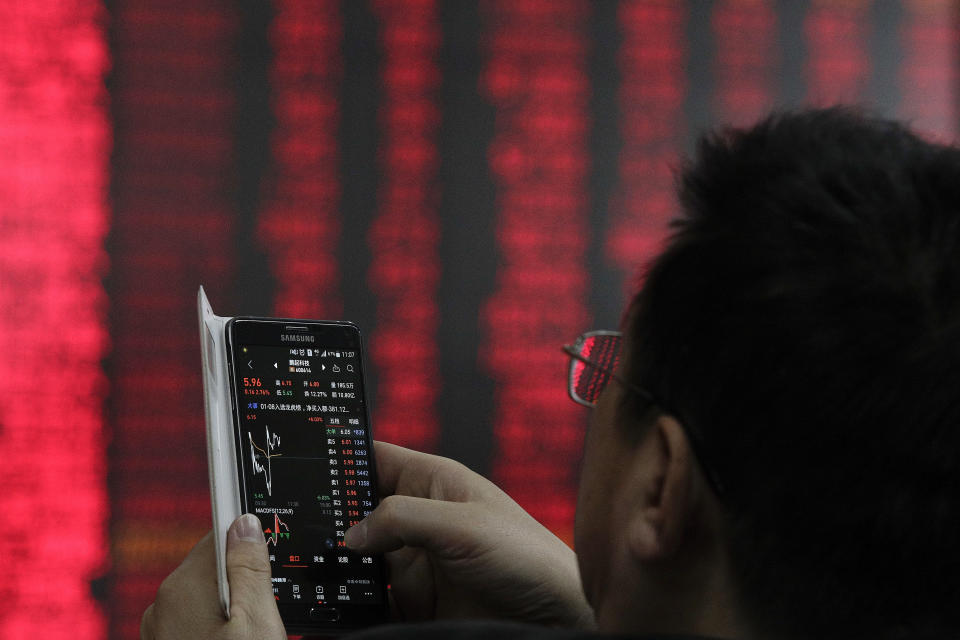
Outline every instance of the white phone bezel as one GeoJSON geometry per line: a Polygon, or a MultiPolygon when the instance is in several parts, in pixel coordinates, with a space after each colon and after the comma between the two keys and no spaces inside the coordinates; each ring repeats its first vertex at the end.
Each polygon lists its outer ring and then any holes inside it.
{"type": "Polygon", "coordinates": [[[217,566],[217,577],[220,600],[225,618],[230,619],[230,592],[226,569],[226,535],[230,526],[241,514],[241,506],[232,423],[232,398],[229,385],[229,374],[226,356],[226,343],[225,326],[231,318],[218,316],[214,313],[201,285],[198,294],[198,314],[201,346],[210,491],[217,566]]]}

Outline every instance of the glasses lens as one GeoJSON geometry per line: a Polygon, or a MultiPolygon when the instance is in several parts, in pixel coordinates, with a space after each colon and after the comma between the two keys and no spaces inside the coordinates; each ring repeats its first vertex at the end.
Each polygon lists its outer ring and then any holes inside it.
{"type": "Polygon", "coordinates": [[[619,353],[620,336],[603,334],[597,335],[587,334],[576,346],[581,357],[590,362],[585,362],[575,359],[571,360],[570,384],[571,395],[579,402],[590,405],[594,405],[608,382],[610,378],[610,373],[615,369],[619,353]]]}

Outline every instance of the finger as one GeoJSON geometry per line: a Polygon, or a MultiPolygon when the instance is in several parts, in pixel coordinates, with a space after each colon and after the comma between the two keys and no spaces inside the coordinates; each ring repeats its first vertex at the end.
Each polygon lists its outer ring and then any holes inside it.
{"type": "Polygon", "coordinates": [[[476,529],[474,510],[469,504],[398,495],[393,495],[386,498],[362,521],[347,531],[345,539],[348,548],[362,553],[384,553],[405,547],[419,547],[441,555],[448,555],[450,550],[461,548],[465,533],[476,529]]]}
{"type": "Polygon", "coordinates": [[[231,526],[227,533],[226,567],[230,589],[230,615],[231,621],[239,618],[241,622],[249,623],[250,628],[260,628],[273,633],[283,630],[272,589],[271,572],[267,549],[260,521],[255,515],[246,514],[239,517],[231,526]]]}
{"type": "Polygon", "coordinates": [[[216,560],[212,533],[209,533],[193,547],[184,560],[160,585],[150,612],[144,614],[141,622],[142,636],[147,637],[154,637],[163,632],[157,628],[163,626],[165,620],[169,619],[170,612],[189,610],[200,615],[213,618],[223,616],[216,596],[217,590],[216,560]]]}
{"type": "Polygon", "coordinates": [[[420,452],[384,442],[374,441],[378,481],[381,495],[399,494],[443,500],[465,501],[479,493],[487,494],[498,491],[493,484],[460,463],[450,459],[420,452]]]}
{"type": "Polygon", "coordinates": [[[395,622],[431,620],[435,618],[437,596],[433,564],[428,553],[422,550],[411,547],[405,547],[396,551],[383,554],[388,566],[391,586],[389,593],[391,620],[395,622]]]}
{"type": "Polygon", "coordinates": [[[418,484],[429,487],[429,476],[432,472],[433,467],[430,458],[436,457],[399,446],[375,440],[374,445],[379,489],[382,495],[391,495],[396,493],[402,478],[405,484],[418,484]]]}

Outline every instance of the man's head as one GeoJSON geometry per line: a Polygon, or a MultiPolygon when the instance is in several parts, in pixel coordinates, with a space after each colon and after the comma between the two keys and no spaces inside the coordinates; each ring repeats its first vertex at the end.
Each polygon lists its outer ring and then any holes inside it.
{"type": "MultiPolygon", "coordinates": [[[[646,400],[617,389],[614,422],[625,448],[654,426],[663,434],[664,414],[681,424],[701,485],[708,486],[703,468],[715,470],[721,489],[692,507],[716,504],[720,515],[713,519],[680,513],[690,535],[710,534],[720,541],[731,591],[728,595],[749,628],[763,637],[919,637],[928,630],[960,629],[960,385],[960,151],[924,142],[897,124],[833,109],[775,116],[748,130],[706,136],[679,180],[683,215],[665,252],[653,263],[626,323],[625,377],[653,393],[662,413],[656,421],[646,400]]],[[[670,552],[636,562],[641,570],[678,560],[670,552]]],[[[660,437],[657,447],[669,449],[669,438],[660,437]]],[[[612,572],[634,570],[620,563],[612,572]]]]}

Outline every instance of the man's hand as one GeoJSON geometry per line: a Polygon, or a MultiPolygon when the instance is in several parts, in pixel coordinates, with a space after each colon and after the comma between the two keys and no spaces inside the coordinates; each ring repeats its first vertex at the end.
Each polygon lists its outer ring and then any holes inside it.
{"type": "Polygon", "coordinates": [[[507,619],[567,627],[594,628],[593,613],[583,595],[575,554],[495,485],[456,462],[377,441],[376,450],[380,490],[384,497],[378,507],[363,521],[346,532],[346,544],[352,550],[364,553],[386,553],[391,572],[391,595],[400,619],[421,621],[439,618],[481,617],[507,619]]]}
{"type": "Polygon", "coordinates": [[[159,640],[193,638],[243,640],[265,639],[286,640],[286,634],[277,609],[270,579],[271,573],[265,541],[257,517],[248,514],[240,517],[230,527],[227,537],[226,563],[231,595],[231,620],[226,620],[222,612],[218,594],[216,563],[213,534],[209,533],[196,545],[181,565],[160,585],[155,602],[144,613],[141,624],[141,640],[159,640]]]}

